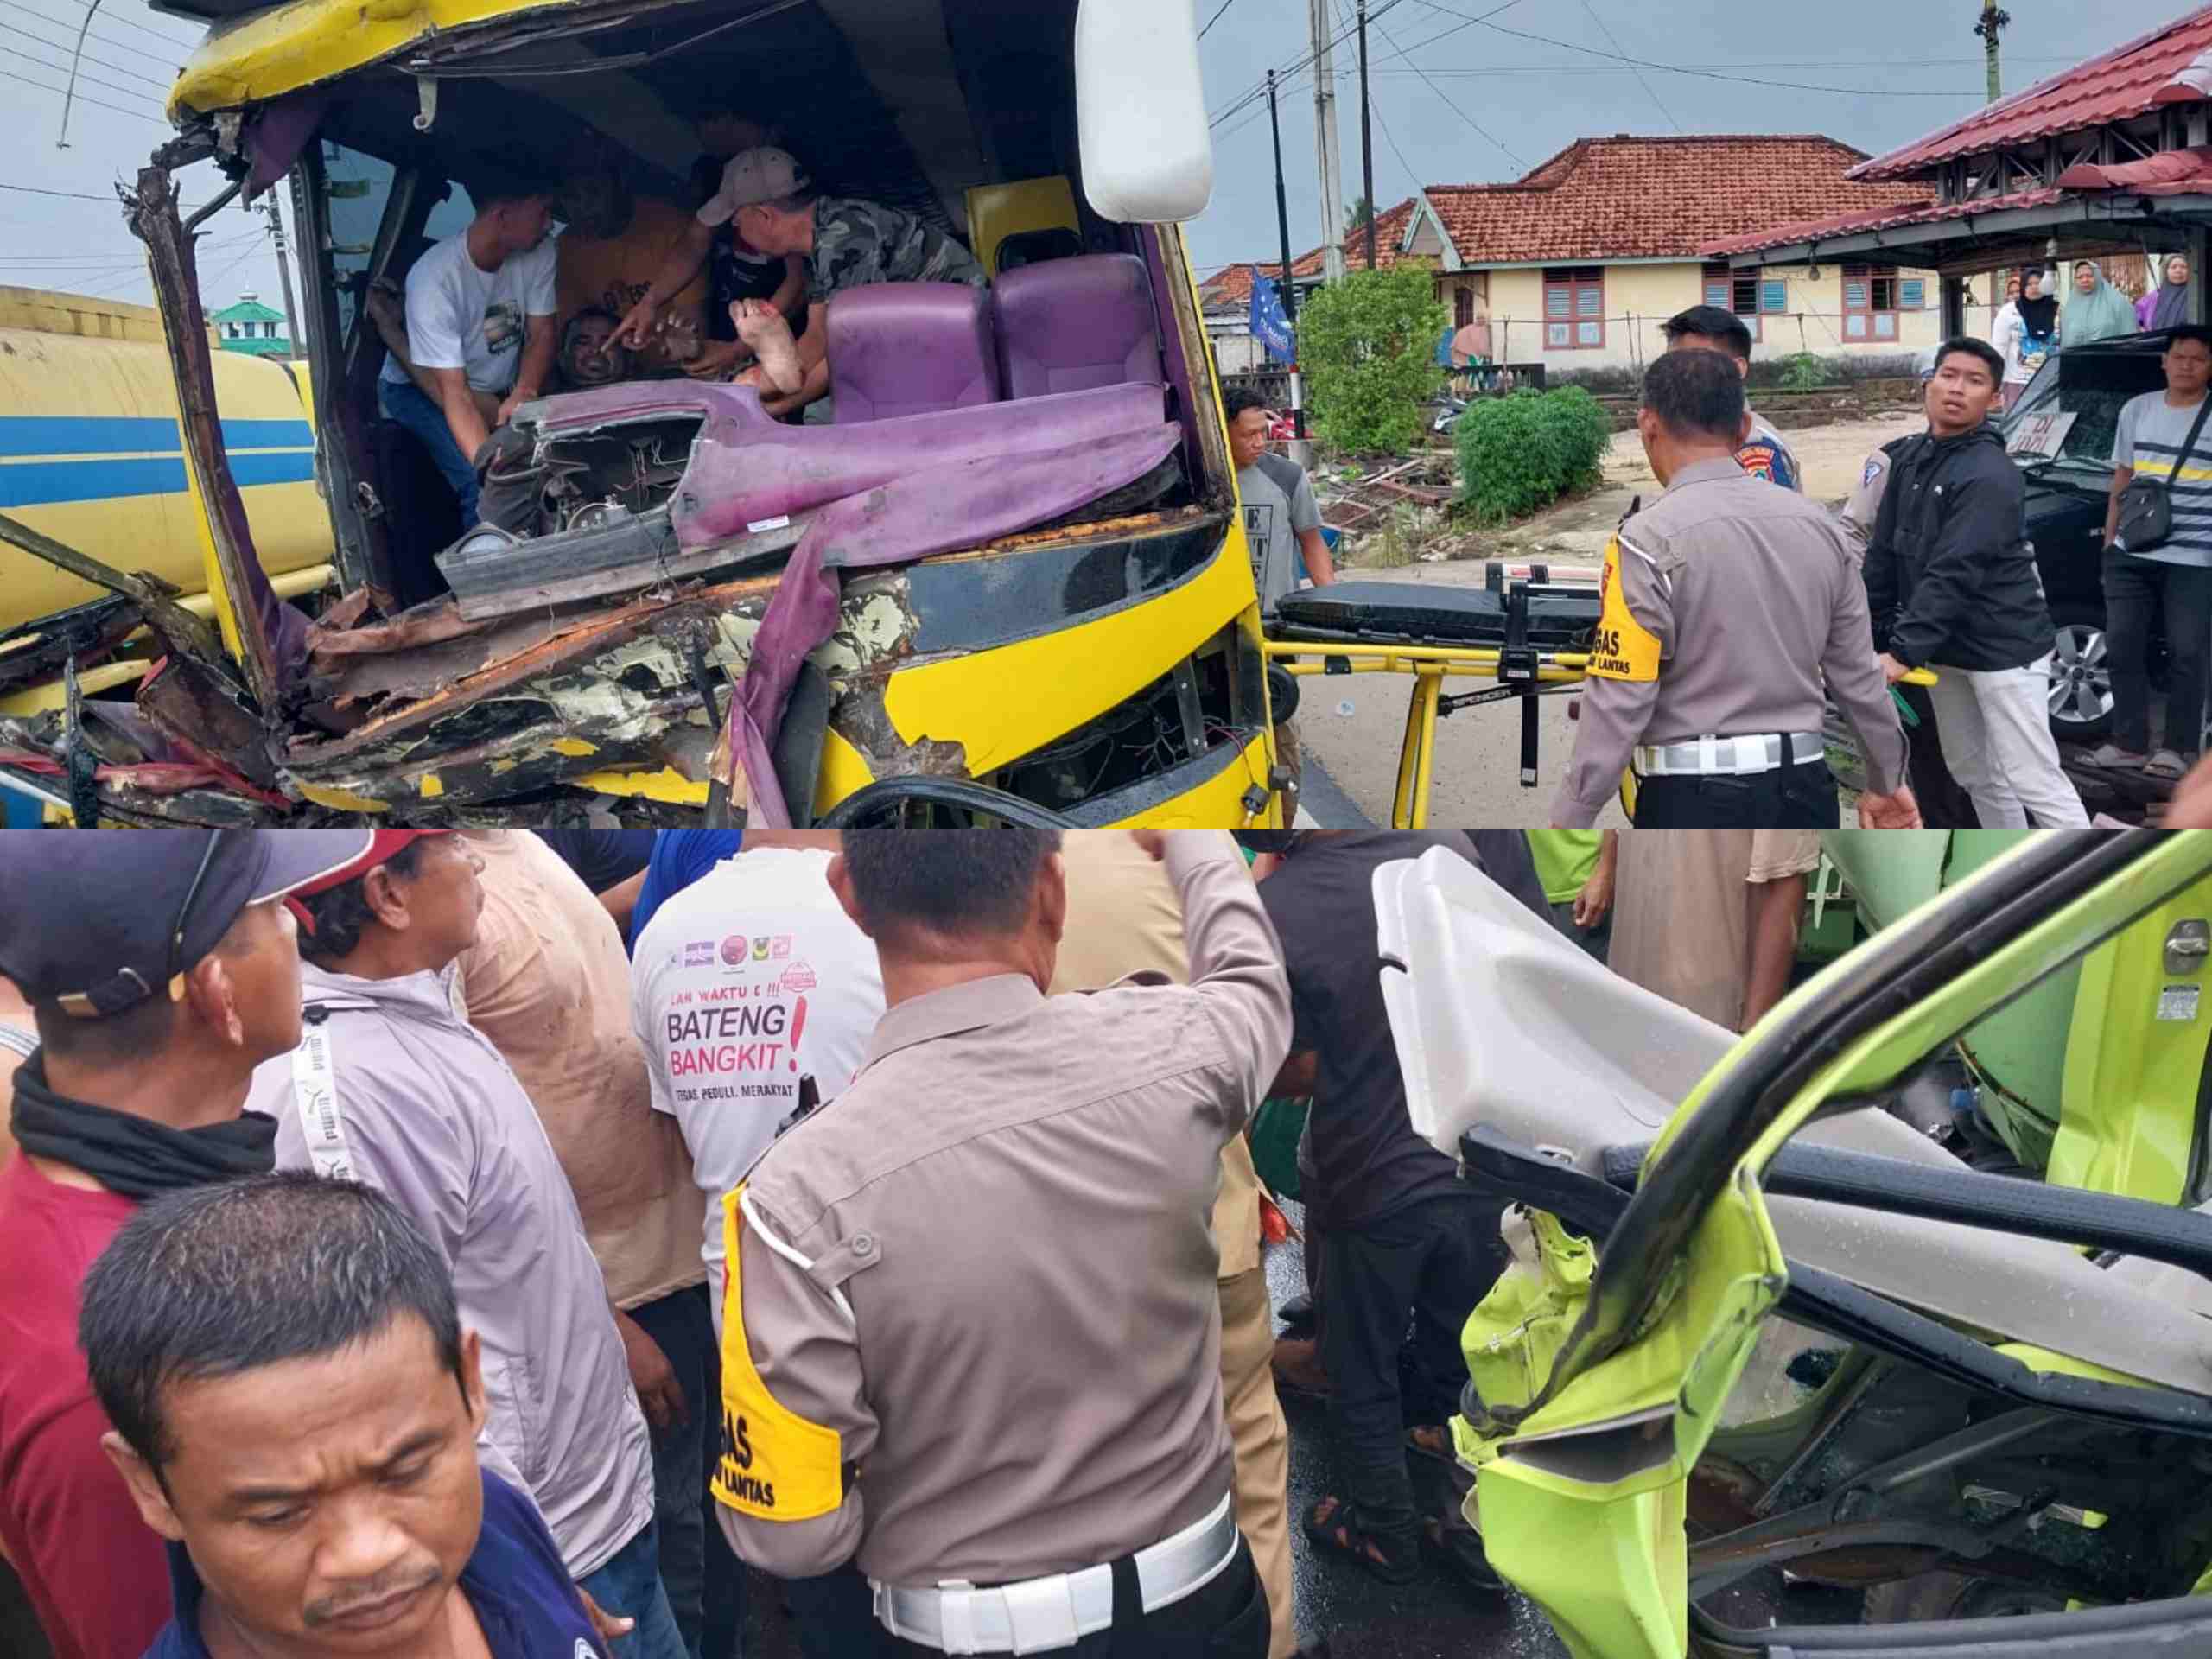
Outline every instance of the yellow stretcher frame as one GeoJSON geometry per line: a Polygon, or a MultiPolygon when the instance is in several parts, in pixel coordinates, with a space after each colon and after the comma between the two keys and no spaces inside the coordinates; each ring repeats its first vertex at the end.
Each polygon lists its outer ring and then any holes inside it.
{"type": "MultiPolygon", "coordinates": [[[[1412,645],[1382,642],[1311,641],[1268,638],[1262,642],[1266,659],[1295,677],[1391,672],[1412,677],[1391,817],[1393,830],[1426,830],[1432,794],[1435,732],[1445,680],[1452,677],[1501,678],[1501,649],[1489,646],[1412,645]],[[1347,666],[1331,669],[1330,658],[1345,662],[1347,666]]],[[[1536,684],[1580,683],[1586,679],[1588,654],[1580,651],[1537,653],[1536,684]]],[[[1624,810],[1634,818],[1634,774],[1624,771],[1620,789],[1624,810]]],[[[1927,670],[1914,670],[1904,676],[1905,683],[1932,686],[1937,677],[1927,670]]]]}

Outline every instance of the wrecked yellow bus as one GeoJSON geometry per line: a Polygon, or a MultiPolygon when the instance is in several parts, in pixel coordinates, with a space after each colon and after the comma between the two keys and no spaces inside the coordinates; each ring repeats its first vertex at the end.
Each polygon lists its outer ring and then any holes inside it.
{"type": "MultiPolygon", "coordinates": [[[[220,647],[167,616],[158,592],[134,597],[162,659],[142,680],[0,721],[0,777],[86,821],[298,825],[365,815],[396,823],[751,820],[765,823],[1266,825],[1289,822],[1293,785],[1275,756],[1255,594],[1212,366],[1179,225],[1205,206],[1211,170],[1190,0],[300,0],[264,8],[175,0],[212,28],[171,93],[175,135],[138,176],[129,217],[146,246],[177,387],[182,450],[207,533],[220,647]],[[829,194],[887,203],[963,238],[988,273],[988,290],[918,283],[839,293],[828,307],[832,423],[774,420],[749,386],[672,374],[546,397],[517,409],[504,433],[508,507],[498,524],[465,525],[421,445],[380,415],[375,385],[386,355],[365,302],[474,213],[467,183],[518,162],[554,178],[578,155],[610,146],[636,191],[685,204],[702,113],[736,95],[829,194]],[[196,224],[224,202],[283,185],[296,219],[315,411],[315,474],[339,580],[326,601],[287,601],[270,588],[213,400],[192,248],[196,224]]],[[[85,560],[0,514],[7,559],[85,560]]]]}

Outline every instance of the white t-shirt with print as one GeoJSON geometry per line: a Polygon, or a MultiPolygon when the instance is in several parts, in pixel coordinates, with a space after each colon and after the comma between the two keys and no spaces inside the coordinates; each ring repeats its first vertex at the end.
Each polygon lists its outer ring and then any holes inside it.
{"type": "MultiPolygon", "coordinates": [[[[537,247],[510,257],[496,272],[482,271],[468,254],[466,231],[436,244],[418,259],[405,279],[405,315],[410,357],[423,369],[464,369],[470,388],[502,397],[515,387],[528,318],[556,315],[556,241],[549,235],[537,247]]],[[[388,357],[380,378],[394,385],[408,384],[409,376],[396,360],[388,357]]]]}
{"type": "Polygon", "coordinates": [[[742,851],[659,906],[637,944],[632,963],[632,1021],[646,1054],[653,1107],[676,1116],[691,1154],[696,1181],[709,1198],[702,1248],[718,1332],[724,1287],[723,1202],[798,1109],[801,1079],[810,1077],[824,1105],[842,1092],[859,1067],[886,1003],[874,945],[845,914],[826,880],[830,853],[776,847],[742,851]]]}

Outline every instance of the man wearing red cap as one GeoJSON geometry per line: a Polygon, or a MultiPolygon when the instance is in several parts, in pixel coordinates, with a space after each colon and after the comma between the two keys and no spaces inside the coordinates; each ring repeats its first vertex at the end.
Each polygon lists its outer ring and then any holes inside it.
{"type": "Polygon", "coordinates": [[[79,1286],[88,1268],[142,1203],[162,1193],[270,1169],[275,1122],[245,1109],[255,1066],[299,1043],[302,1010],[292,918],[276,900],[360,854],[368,832],[272,834],[181,831],[114,836],[10,836],[0,863],[0,969],[28,1001],[41,1043],[13,1076],[15,1153],[0,1172],[0,1547],[22,1578],[57,1659],[107,1659],[141,1653],[168,1618],[168,1575],[160,1540],[149,1530],[99,1443],[109,1425],[92,1397],[76,1343],[79,1286]]]}
{"type": "Polygon", "coordinates": [[[634,1620],[634,1630],[613,1644],[614,1659],[687,1659],[659,1575],[650,1442],[601,1269],[593,1255],[573,1192],[529,1096],[494,1046],[461,1012],[459,959],[474,941],[483,903],[479,857],[465,839],[439,832],[378,831],[360,858],[301,890],[306,1038],[290,1057],[264,1065],[254,1077],[253,1103],[276,1117],[278,1165],[371,1184],[412,1216],[452,1271],[464,1321],[481,1335],[489,1450],[521,1473],[576,1581],[608,1615],[634,1620]]]}

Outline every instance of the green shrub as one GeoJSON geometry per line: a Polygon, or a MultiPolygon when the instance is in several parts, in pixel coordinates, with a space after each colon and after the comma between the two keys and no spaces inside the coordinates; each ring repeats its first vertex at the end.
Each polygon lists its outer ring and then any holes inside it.
{"type": "Polygon", "coordinates": [[[1779,383],[1786,390],[1798,391],[1815,391],[1827,384],[1829,378],[1827,366],[1819,356],[1808,352],[1792,355],[1783,363],[1779,383]]]}
{"type": "Polygon", "coordinates": [[[1602,460],[1611,438],[1611,420],[1596,397],[1579,386],[1540,392],[1529,390],[1473,404],[1458,421],[1454,434],[1460,480],[1460,505],[1482,523],[1497,524],[1528,514],[1570,493],[1589,487],[1599,480],[1602,460]]]}
{"type": "Polygon", "coordinates": [[[1334,448],[1352,453],[1403,454],[1421,439],[1431,417],[1427,404],[1443,388],[1448,372],[1434,362],[1436,341],[1450,325],[1450,311],[1434,296],[1433,271],[1425,264],[1410,262],[1388,270],[1355,271],[1300,303],[1298,318],[1299,359],[1316,435],[1334,448]]]}

